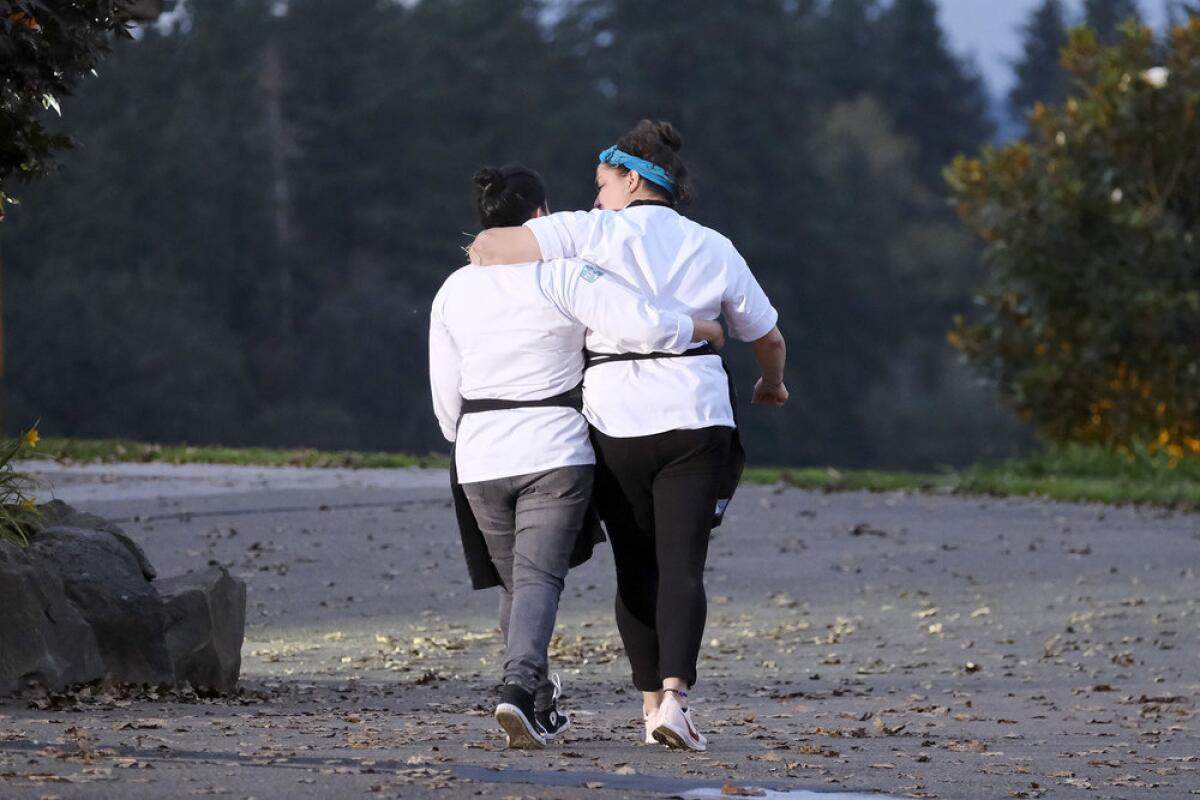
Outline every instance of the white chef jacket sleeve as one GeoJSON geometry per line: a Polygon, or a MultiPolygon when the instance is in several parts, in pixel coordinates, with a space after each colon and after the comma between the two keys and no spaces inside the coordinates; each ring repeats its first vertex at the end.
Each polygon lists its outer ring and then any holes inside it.
{"type": "Polygon", "coordinates": [[[618,344],[625,352],[644,353],[660,352],[681,353],[688,349],[694,333],[693,321],[688,315],[657,309],[644,297],[590,263],[574,259],[564,260],[560,259],[538,263],[539,279],[543,293],[564,314],[618,344]]]}
{"type": "Polygon", "coordinates": [[[778,313],[753,275],[744,259],[732,244],[726,241],[726,285],[722,297],[722,314],[727,324],[729,335],[738,340],[748,342],[757,340],[771,331],[778,323],[778,313]]]}
{"type": "Polygon", "coordinates": [[[461,408],[460,377],[460,355],[444,320],[444,297],[440,291],[432,306],[429,336],[429,369],[433,406],[442,432],[447,441],[454,442],[461,408]]]}
{"type": "Polygon", "coordinates": [[[600,260],[593,254],[604,235],[604,228],[613,212],[600,210],[559,212],[531,219],[524,223],[537,239],[543,260],[579,257],[594,261],[600,260]]]}

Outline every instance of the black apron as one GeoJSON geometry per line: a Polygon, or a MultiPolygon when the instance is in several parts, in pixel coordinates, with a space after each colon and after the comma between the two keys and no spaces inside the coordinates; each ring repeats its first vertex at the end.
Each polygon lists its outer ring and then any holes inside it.
{"type": "MultiPolygon", "coordinates": [[[[714,529],[722,524],[725,512],[739,484],[746,462],[746,453],[740,437],[740,429],[737,425],[737,394],[731,374],[723,359],[720,360],[727,377],[729,397],[735,425],[732,434],[729,458],[720,483],[712,524],[714,529]]],[[[613,354],[585,351],[585,370],[600,365],[614,362],[652,360],[713,355],[718,355],[717,350],[708,344],[678,354],[666,353],[653,353],[641,354],[631,353],[613,354]]]]}
{"type": "MultiPolygon", "coordinates": [[[[471,579],[473,589],[479,590],[502,585],[499,574],[492,562],[485,539],[458,480],[454,447],[451,452],[450,480],[455,511],[466,562],[471,579]]],[[[463,399],[459,419],[468,414],[522,408],[566,407],[582,413],[582,385],[559,395],[532,401],[516,401],[493,399],[463,399]]],[[[595,545],[605,540],[598,514],[590,505],[569,562],[570,567],[576,567],[590,559],[595,545]]]]}

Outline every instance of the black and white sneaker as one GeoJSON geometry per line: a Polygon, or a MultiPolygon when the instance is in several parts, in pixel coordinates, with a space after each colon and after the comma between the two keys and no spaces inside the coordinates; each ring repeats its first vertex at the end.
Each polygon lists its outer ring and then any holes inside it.
{"type": "Polygon", "coordinates": [[[495,709],[494,716],[507,735],[509,749],[540,749],[545,747],[546,741],[535,721],[533,694],[515,684],[505,684],[502,689],[500,702],[495,709]]]}
{"type": "Polygon", "coordinates": [[[562,689],[561,681],[558,674],[553,674],[550,679],[552,694],[545,708],[540,708],[535,711],[535,721],[546,740],[551,740],[571,727],[570,715],[559,710],[557,705],[562,689]]]}

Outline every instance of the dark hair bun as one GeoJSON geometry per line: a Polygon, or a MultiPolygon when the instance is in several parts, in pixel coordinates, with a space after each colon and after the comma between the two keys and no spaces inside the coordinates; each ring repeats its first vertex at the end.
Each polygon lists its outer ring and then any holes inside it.
{"type": "Polygon", "coordinates": [[[476,172],[473,179],[475,184],[483,195],[490,195],[503,192],[506,185],[506,180],[500,171],[492,168],[482,168],[476,172]]]}
{"type": "Polygon", "coordinates": [[[509,164],[498,169],[485,167],[478,170],[473,177],[475,189],[475,202],[482,227],[487,228],[521,225],[533,216],[538,209],[547,210],[545,184],[538,173],[519,164],[509,164]]]}
{"type": "Polygon", "coordinates": [[[642,118],[633,129],[617,140],[617,147],[627,153],[647,160],[663,168],[676,184],[673,197],[653,184],[648,184],[651,191],[661,195],[677,207],[687,206],[693,197],[687,166],[679,155],[683,142],[682,137],[670,122],[642,118]]]}
{"type": "Polygon", "coordinates": [[[642,120],[638,126],[645,125],[652,129],[665,146],[677,153],[681,150],[683,143],[682,137],[670,122],[664,121],[642,120]]]}

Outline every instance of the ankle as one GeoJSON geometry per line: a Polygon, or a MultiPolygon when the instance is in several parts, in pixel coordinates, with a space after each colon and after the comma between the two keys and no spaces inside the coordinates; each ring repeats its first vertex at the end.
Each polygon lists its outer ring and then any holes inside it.
{"type": "Polygon", "coordinates": [[[669,693],[675,696],[676,700],[685,711],[688,707],[688,694],[686,690],[671,688],[664,688],[664,694],[669,693]]]}

